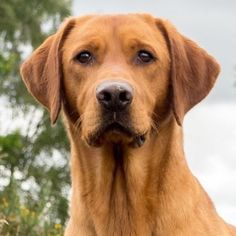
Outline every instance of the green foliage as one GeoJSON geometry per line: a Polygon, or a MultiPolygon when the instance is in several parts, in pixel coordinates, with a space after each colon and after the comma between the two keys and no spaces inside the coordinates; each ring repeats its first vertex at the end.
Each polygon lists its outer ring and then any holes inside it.
{"type": "Polygon", "coordinates": [[[49,219],[45,216],[45,212],[43,212],[44,208],[43,206],[47,203],[40,199],[37,206],[30,206],[30,203],[27,207],[27,203],[24,205],[20,203],[20,201],[17,190],[18,188],[17,184],[13,182],[12,185],[5,189],[4,193],[0,195],[0,209],[1,215],[4,215],[5,219],[0,220],[0,229],[1,235],[10,235],[8,236],[14,235],[35,236],[39,235],[52,236],[56,236],[63,235],[63,228],[62,224],[58,223],[54,223],[53,221],[49,219]]]}
{"type": "Polygon", "coordinates": [[[29,50],[40,45],[47,35],[55,31],[55,29],[63,19],[70,14],[71,0],[60,0],[56,1],[52,0],[46,0],[42,1],[36,0],[1,0],[0,5],[0,61],[0,76],[4,78],[0,80],[0,94],[6,94],[10,100],[12,105],[20,105],[25,104],[25,101],[35,104],[35,103],[26,92],[25,88],[19,78],[19,66],[22,59],[22,54],[26,49],[29,50]]]}
{"type": "MultiPolygon", "coordinates": [[[[0,133],[0,235],[6,236],[17,235],[21,236],[48,235],[62,235],[67,216],[68,207],[67,196],[69,187],[68,152],[69,145],[64,130],[62,123],[59,121],[55,128],[51,126],[48,114],[45,110],[40,107],[26,90],[20,78],[19,69],[21,63],[27,55],[45,39],[50,34],[55,31],[61,21],[70,14],[71,0],[60,0],[56,1],[50,0],[0,0],[0,98],[8,109],[12,109],[13,119],[9,117],[9,121],[14,125],[15,119],[19,116],[25,120],[23,127],[17,130],[13,128],[7,133],[0,133]]],[[[4,126],[4,124],[0,124],[0,128],[4,126]]]]}

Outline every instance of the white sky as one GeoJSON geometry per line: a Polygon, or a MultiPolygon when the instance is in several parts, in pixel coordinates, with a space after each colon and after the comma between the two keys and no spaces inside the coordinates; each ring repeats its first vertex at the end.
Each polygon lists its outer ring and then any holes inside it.
{"type": "Polygon", "coordinates": [[[213,200],[220,215],[227,221],[236,225],[236,87],[233,86],[236,81],[236,0],[170,0],[128,0],[111,1],[105,0],[88,0],[84,1],[80,0],[74,0],[73,10],[74,15],[78,16],[90,13],[100,13],[147,12],[159,17],[163,17],[169,19],[183,33],[196,41],[219,60],[222,67],[222,71],[215,87],[208,98],[192,110],[186,117],[184,126],[185,136],[185,145],[186,157],[193,173],[198,178],[213,200]]]}

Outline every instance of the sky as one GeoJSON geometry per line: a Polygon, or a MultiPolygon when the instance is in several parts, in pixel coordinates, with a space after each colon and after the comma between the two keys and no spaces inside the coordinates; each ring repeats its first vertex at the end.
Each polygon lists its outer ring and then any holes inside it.
{"type": "Polygon", "coordinates": [[[73,15],[78,16],[94,13],[113,13],[146,12],[158,17],[169,19],[177,28],[181,32],[192,39],[197,42],[217,59],[221,65],[221,73],[214,88],[206,99],[194,108],[186,115],[184,123],[184,142],[186,157],[193,174],[198,178],[214,202],[218,212],[229,223],[236,225],[236,55],[236,0],[164,0],[121,0],[117,1],[99,0],[88,0],[84,1],[80,0],[74,0],[73,7],[73,15]]]}

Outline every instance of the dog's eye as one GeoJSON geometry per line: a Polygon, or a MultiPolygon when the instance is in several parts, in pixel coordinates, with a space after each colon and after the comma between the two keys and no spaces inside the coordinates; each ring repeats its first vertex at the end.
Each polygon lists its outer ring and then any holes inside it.
{"type": "Polygon", "coordinates": [[[142,64],[146,64],[151,62],[154,61],[155,58],[152,53],[149,52],[145,50],[140,50],[137,55],[137,62],[142,64]]]}
{"type": "Polygon", "coordinates": [[[93,58],[92,54],[88,51],[84,51],[80,52],[77,56],[76,54],[75,60],[82,64],[88,64],[92,62],[93,58]]]}

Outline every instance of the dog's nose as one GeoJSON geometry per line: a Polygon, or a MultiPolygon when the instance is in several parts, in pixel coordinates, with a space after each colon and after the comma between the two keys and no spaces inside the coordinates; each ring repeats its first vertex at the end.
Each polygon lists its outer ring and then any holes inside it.
{"type": "Polygon", "coordinates": [[[97,87],[96,91],[96,95],[97,99],[102,106],[107,109],[113,111],[119,111],[123,110],[128,107],[131,103],[133,98],[133,90],[130,84],[129,84],[125,82],[113,81],[105,81],[100,84],[97,87]]]}

